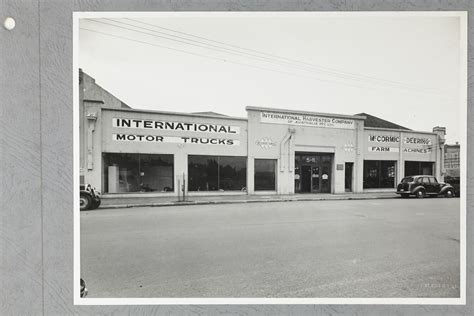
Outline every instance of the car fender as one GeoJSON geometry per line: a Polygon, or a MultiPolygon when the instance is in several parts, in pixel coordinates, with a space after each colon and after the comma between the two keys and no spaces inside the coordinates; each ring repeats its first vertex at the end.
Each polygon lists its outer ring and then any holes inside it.
{"type": "Polygon", "coordinates": [[[419,185],[409,191],[412,193],[413,193],[421,189],[424,191],[426,191],[425,187],[421,185],[419,185]]]}
{"type": "Polygon", "coordinates": [[[455,191],[453,186],[452,188],[452,186],[448,184],[443,187],[441,189],[439,193],[440,194],[444,194],[447,190],[451,189],[454,193],[455,191]]]}

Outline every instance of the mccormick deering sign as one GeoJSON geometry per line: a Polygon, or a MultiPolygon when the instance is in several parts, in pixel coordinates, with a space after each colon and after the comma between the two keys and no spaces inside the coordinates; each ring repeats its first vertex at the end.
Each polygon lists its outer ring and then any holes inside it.
{"type": "MultiPolygon", "coordinates": [[[[117,128],[151,130],[183,131],[188,132],[221,134],[222,136],[240,134],[240,127],[234,126],[216,124],[192,123],[180,122],[134,119],[113,118],[113,127],[117,128]]],[[[133,134],[113,133],[112,137],[114,141],[150,142],[153,143],[174,143],[195,144],[218,145],[230,146],[241,145],[239,140],[224,138],[210,138],[183,136],[167,136],[157,135],[133,134]]]]}
{"type": "Polygon", "coordinates": [[[263,123],[284,124],[291,125],[309,126],[316,127],[334,128],[345,129],[355,129],[355,121],[350,119],[339,118],[329,117],[301,114],[294,114],[275,112],[260,112],[260,121],[263,123]]]}
{"type": "MultiPolygon", "coordinates": [[[[368,149],[369,152],[399,152],[399,147],[390,147],[391,143],[396,144],[400,144],[400,137],[398,136],[388,135],[372,134],[368,136],[368,141],[372,143],[378,143],[377,145],[369,146],[368,149]]],[[[418,147],[410,148],[403,148],[403,153],[420,153],[424,154],[432,152],[431,146],[432,142],[430,138],[422,137],[414,137],[408,136],[403,138],[403,143],[407,145],[419,145],[418,147]]]]}

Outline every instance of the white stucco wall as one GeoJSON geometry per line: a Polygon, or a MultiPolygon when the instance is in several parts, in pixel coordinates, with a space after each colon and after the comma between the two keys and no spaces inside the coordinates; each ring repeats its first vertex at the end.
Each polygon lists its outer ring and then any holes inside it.
{"type": "Polygon", "coordinates": [[[175,193],[177,196],[178,181],[182,182],[183,175],[187,178],[188,160],[188,155],[247,156],[247,120],[240,118],[214,117],[210,116],[193,114],[177,114],[161,112],[102,108],[96,107],[88,107],[87,111],[96,113],[97,118],[93,135],[93,169],[86,172],[87,181],[103,191],[102,153],[131,153],[154,154],[173,154],[174,162],[175,193]],[[238,131],[237,133],[209,132],[148,128],[140,128],[144,126],[140,123],[138,129],[135,124],[128,128],[114,126],[115,119],[137,120],[142,123],[146,121],[168,122],[194,124],[216,124],[228,127],[233,131],[238,131]],[[146,141],[143,137],[141,142],[135,137],[135,141],[123,140],[117,140],[117,135],[129,135],[156,136],[163,137],[165,141],[146,141]],[[218,140],[222,139],[234,141],[234,145],[220,144],[216,140],[214,144],[191,143],[191,138],[207,140],[212,139],[218,140]],[[186,141],[181,138],[185,137],[186,141]]]}
{"type": "Polygon", "coordinates": [[[322,116],[321,114],[295,111],[286,111],[275,109],[252,108],[248,107],[248,135],[249,171],[248,176],[249,180],[249,193],[253,193],[253,160],[261,158],[278,159],[277,182],[277,194],[294,194],[294,174],[295,152],[328,153],[333,153],[333,159],[331,177],[331,193],[344,193],[344,169],[337,170],[336,165],[343,165],[347,162],[354,162],[354,177],[353,190],[359,193],[362,189],[362,182],[358,180],[358,174],[361,173],[362,161],[358,145],[361,141],[360,136],[363,131],[363,119],[349,116],[327,115],[326,118],[331,119],[336,118],[352,120],[354,124],[349,128],[342,128],[307,126],[295,123],[282,124],[281,122],[275,123],[262,121],[262,112],[283,113],[288,113],[297,115],[322,116]],[[291,139],[287,140],[291,133],[291,139]]]}
{"type": "MultiPolygon", "coordinates": [[[[85,181],[93,185],[103,191],[103,153],[173,154],[174,158],[174,193],[165,193],[169,195],[177,195],[180,182],[188,176],[188,155],[247,156],[247,186],[248,194],[259,194],[254,189],[254,159],[275,159],[277,163],[275,194],[294,194],[295,152],[330,153],[333,157],[331,175],[331,193],[343,193],[345,189],[345,163],[353,163],[352,184],[352,192],[363,192],[363,168],[364,160],[396,160],[396,183],[404,176],[404,161],[419,161],[434,162],[434,174],[442,181],[440,138],[436,133],[393,130],[365,127],[363,117],[290,111],[247,107],[248,119],[231,117],[112,108],[104,107],[99,104],[84,104],[84,159],[81,164],[84,168],[85,181]],[[329,123],[323,126],[317,126],[262,119],[262,111],[277,113],[294,113],[311,117],[348,121],[349,125],[329,123]],[[186,124],[207,124],[224,126],[230,130],[226,132],[151,128],[145,128],[144,121],[157,122],[170,122],[186,124]],[[205,144],[191,142],[191,138],[200,139],[232,140],[233,146],[227,143],[205,144]],[[138,120],[137,126],[117,127],[114,119],[138,120]],[[117,135],[142,135],[142,141],[117,140],[117,135]],[[164,138],[159,141],[146,141],[145,136],[164,138]]],[[[198,192],[194,194],[215,194],[220,192],[198,192]]],[[[262,192],[268,194],[272,192],[262,192]]]]}
{"type": "Polygon", "coordinates": [[[405,176],[405,161],[434,162],[434,175],[441,180],[442,172],[440,165],[441,149],[437,134],[428,132],[406,131],[400,131],[384,129],[369,128],[365,128],[363,140],[364,160],[391,160],[396,161],[396,182],[398,183],[405,176]]]}

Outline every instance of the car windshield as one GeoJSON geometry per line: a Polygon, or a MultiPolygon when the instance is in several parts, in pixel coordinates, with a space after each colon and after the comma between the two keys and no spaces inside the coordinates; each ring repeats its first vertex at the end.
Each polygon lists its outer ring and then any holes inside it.
{"type": "Polygon", "coordinates": [[[401,182],[404,183],[413,182],[413,177],[407,177],[403,178],[401,182]]]}

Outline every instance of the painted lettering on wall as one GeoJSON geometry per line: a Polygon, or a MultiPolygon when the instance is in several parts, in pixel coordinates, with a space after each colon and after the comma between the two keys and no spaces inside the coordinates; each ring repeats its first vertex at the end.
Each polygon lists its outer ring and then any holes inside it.
{"type": "Polygon", "coordinates": [[[399,136],[381,135],[369,135],[368,138],[369,142],[386,143],[399,143],[400,139],[400,137],[399,136]]]}
{"type": "Polygon", "coordinates": [[[399,152],[399,148],[397,147],[378,146],[377,146],[369,146],[368,149],[369,152],[399,152]]]}
{"type": "Polygon", "coordinates": [[[414,144],[431,145],[432,143],[432,142],[430,138],[411,137],[410,137],[404,137],[404,143],[407,144],[414,144]]]}
{"type": "Polygon", "coordinates": [[[180,131],[201,132],[210,133],[233,134],[240,134],[240,127],[236,126],[224,125],[217,124],[197,123],[174,122],[170,121],[162,121],[148,120],[136,119],[112,118],[113,127],[120,128],[143,129],[168,130],[173,131],[180,131]]]}
{"type": "Polygon", "coordinates": [[[420,153],[424,154],[433,152],[432,151],[431,148],[404,148],[403,151],[405,153],[420,153]]]}
{"type": "Polygon", "coordinates": [[[191,137],[178,137],[170,136],[148,135],[126,134],[112,134],[114,141],[142,142],[157,143],[169,143],[192,144],[217,145],[230,146],[236,146],[240,145],[240,140],[228,139],[209,138],[191,137]]]}
{"type": "Polygon", "coordinates": [[[350,119],[339,118],[318,116],[312,115],[292,114],[276,112],[260,112],[260,122],[265,123],[279,124],[296,125],[304,126],[321,127],[329,128],[350,129],[355,129],[355,121],[350,119]]]}

